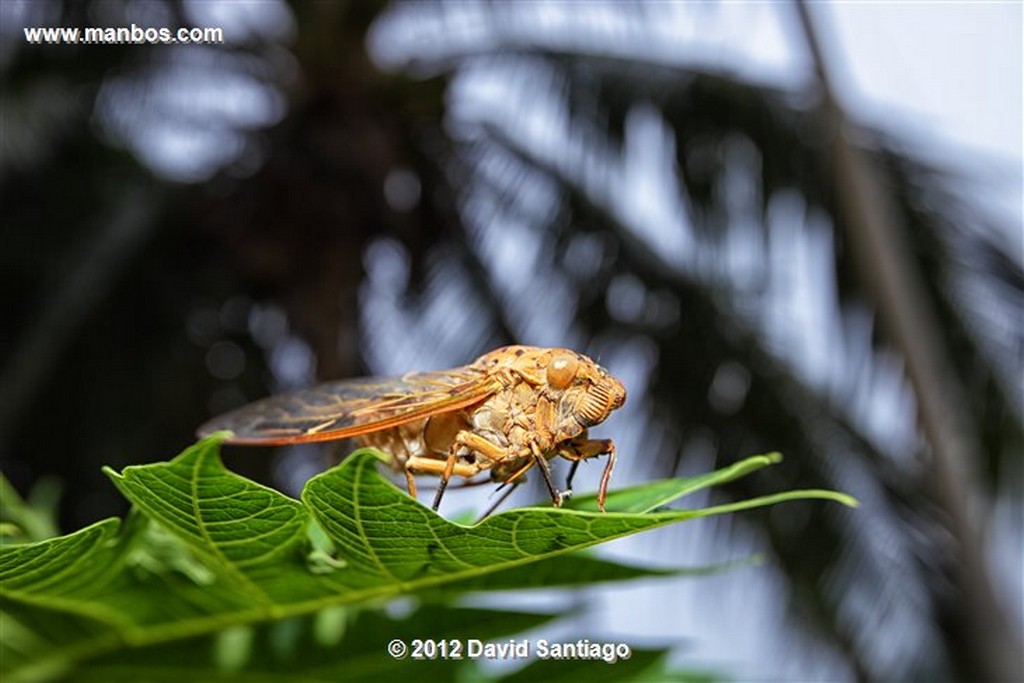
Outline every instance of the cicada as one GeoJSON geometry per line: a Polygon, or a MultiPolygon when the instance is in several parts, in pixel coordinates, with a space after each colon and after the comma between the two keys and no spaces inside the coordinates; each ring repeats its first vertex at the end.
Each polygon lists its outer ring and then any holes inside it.
{"type": "Polygon", "coordinates": [[[337,381],[263,399],[210,421],[199,429],[200,437],[223,429],[234,433],[226,442],[249,445],[283,445],[351,438],[389,453],[395,470],[404,472],[410,495],[416,496],[415,474],[441,477],[433,502],[436,511],[452,476],[471,479],[488,470],[492,480],[503,485],[520,483],[529,469],[536,467],[541,473],[556,508],[571,492],[571,479],[580,461],[608,454],[599,485],[598,506],[603,512],[607,489],[616,460],[616,449],[611,439],[589,439],[587,429],[604,421],[627,398],[624,385],[587,356],[565,348],[543,348],[517,345],[488,352],[469,365],[443,371],[413,372],[398,378],[366,378],[337,381]],[[565,490],[560,491],[554,483],[549,461],[557,456],[573,462],[565,490]]]}

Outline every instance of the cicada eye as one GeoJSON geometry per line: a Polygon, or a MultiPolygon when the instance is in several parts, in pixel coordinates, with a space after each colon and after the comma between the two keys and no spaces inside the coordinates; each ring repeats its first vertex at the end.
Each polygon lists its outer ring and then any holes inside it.
{"type": "Polygon", "coordinates": [[[579,368],[579,360],[574,356],[566,354],[556,355],[547,368],[547,381],[548,385],[557,390],[562,390],[570,386],[575,379],[579,368]]]}

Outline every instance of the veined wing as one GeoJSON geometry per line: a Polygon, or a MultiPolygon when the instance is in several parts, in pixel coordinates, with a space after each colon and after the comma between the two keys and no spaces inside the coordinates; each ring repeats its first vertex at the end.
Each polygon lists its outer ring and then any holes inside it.
{"type": "Polygon", "coordinates": [[[335,440],[389,428],[435,415],[468,407],[485,399],[500,388],[498,382],[478,367],[466,366],[446,371],[410,373],[400,378],[365,378],[337,381],[263,399],[209,421],[198,430],[199,437],[221,430],[230,430],[235,434],[227,443],[262,445],[275,445],[335,440]]]}

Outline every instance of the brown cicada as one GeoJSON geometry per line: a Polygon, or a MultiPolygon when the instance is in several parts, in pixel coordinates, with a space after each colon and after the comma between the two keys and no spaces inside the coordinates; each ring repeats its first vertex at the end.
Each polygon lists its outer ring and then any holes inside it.
{"type": "Polygon", "coordinates": [[[626,393],[623,384],[586,356],[568,349],[509,346],[490,352],[469,365],[444,371],[410,373],[400,378],[364,378],[334,382],[264,399],[212,420],[199,429],[200,436],[221,430],[234,432],[228,443],[254,445],[277,445],[354,438],[391,454],[394,468],[405,473],[410,495],[417,495],[413,475],[428,474],[441,477],[432,507],[436,510],[452,475],[469,479],[488,469],[493,481],[516,485],[534,465],[540,470],[556,507],[571,493],[571,479],[579,462],[605,453],[609,456],[601,478],[597,505],[602,511],[616,456],[613,441],[588,439],[587,429],[605,419],[625,402],[626,393]],[[557,456],[573,461],[565,491],[557,490],[548,461],[557,456]]]}

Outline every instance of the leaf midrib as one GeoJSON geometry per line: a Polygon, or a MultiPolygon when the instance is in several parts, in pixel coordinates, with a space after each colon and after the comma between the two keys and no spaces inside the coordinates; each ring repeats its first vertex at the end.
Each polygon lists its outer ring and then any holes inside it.
{"type": "Polygon", "coordinates": [[[192,475],[190,484],[191,500],[193,515],[197,522],[197,528],[206,544],[207,548],[222,568],[226,569],[228,574],[240,582],[244,593],[251,595],[261,603],[268,606],[273,607],[273,603],[269,596],[256,584],[251,581],[237,566],[224,555],[219,546],[209,534],[205,520],[200,508],[199,484],[203,479],[198,469],[204,464],[204,458],[198,457],[192,464],[192,475]]]}

